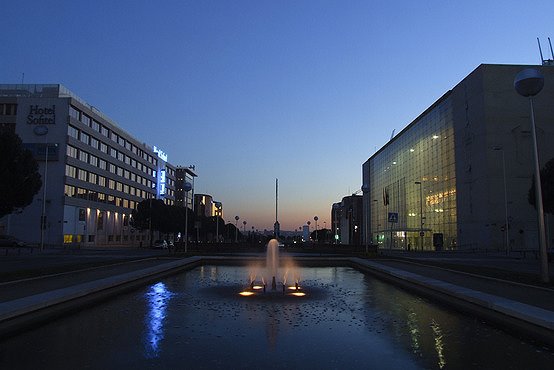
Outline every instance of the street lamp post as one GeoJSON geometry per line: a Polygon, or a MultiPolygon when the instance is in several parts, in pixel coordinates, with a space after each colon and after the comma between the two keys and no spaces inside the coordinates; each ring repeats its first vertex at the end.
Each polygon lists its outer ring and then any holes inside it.
{"type": "Polygon", "coordinates": [[[420,238],[420,248],[422,252],[423,250],[423,238],[424,234],[423,227],[424,223],[423,218],[423,203],[422,182],[420,181],[416,181],[415,184],[419,185],[420,189],[420,238]]]}
{"type": "Polygon", "coordinates": [[[44,233],[46,226],[46,207],[47,185],[48,163],[48,141],[46,133],[48,132],[46,129],[45,138],[45,166],[44,173],[43,196],[42,203],[41,220],[40,225],[41,229],[40,234],[40,250],[43,251],[44,249],[44,233]]]}
{"type": "Polygon", "coordinates": [[[238,220],[241,218],[238,216],[239,215],[235,216],[235,243],[238,243],[238,220]]]}
{"type": "Polygon", "coordinates": [[[315,237],[317,243],[318,241],[318,216],[314,216],[314,219],[316,227],[316,232],[315,237]]]}
{"type": "Polygon", "coordinates": [[[185,193],[185,253],[189,252],[188,251],[188,215],[189,211],[188,206],[188,194],[192,187],[191,183],[187,182],[185,182],[183,189],[185,193]]]}
{"type": "Polygon", "coordinates": [[[505,156],[505,152],[503,148],[501,147],[496,146],[496,147],[491,148],[496,151],[501,151],[502,155],[503,176],[504,194],[505,221],[505,240],[506,244],[505,251],[507,255],[509,252],[509,229],[508,218],[507,195],[507,188],[506,177],[505,156]]]}
{"type": "Polygon", "coordinates": [[[546,247],[546,240],[544,214],[539,160],[535,124],[533,102],[532,98],[540,92],[544,86],[544,78],[540,71],[530,68],[521,71],[517,74],[514,80],[514,87],[518,94],[529,98],[531,125],[531,131],[533,144],[534,164],[535,188],[535,201],[537,210],[539,238],[539,245],[541,273],[540,273],[542,282],[549,283],[548,263],[546,247]]]}
{"type": "Polygon", "coordinates": [[[216,241],[218,244],[220,240],[219,235],[219,222],[221,206],[222,206],[220,202],[215,202],[215,206],[217,210],[216,215],[216,241]]]}

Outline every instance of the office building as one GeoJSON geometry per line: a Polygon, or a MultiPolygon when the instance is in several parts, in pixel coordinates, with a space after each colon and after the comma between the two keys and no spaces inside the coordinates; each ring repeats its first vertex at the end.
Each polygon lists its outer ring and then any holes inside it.
{"type": "Polygon", "coordinates": [[[133,229],[130,222],[131,213],[138,203],[147,199],[163,199],[168,206],[175,204],[176,167],[167,162],[167,155],[158,147],[150,146],[135,138],[94,107],[84,101],[62,85],[0,85],[0,104],[3,108],[0,123],[4,129],[9,128],[18,134],[27,148],[32,151],[39,163],[39,170],[43,178],[43,188],[36,194],[32,203],[21,211],[5,217],[0,222],[0,232],[12,235],[28,243],[47,245],[98,246],[123,245],[135,245],[148,241],[149,233],[133,229]]]}
{"type": "MultiPolygon", "coordinates": [[[[526,68],[537,68],[545,77],[544,89],[534,99],[535,116],[541,167],[554,156],[554,89],[554,66],[480,65],[451,90],[447,92],[366,161],[362,167],[363,186],[364,242],[378,244],[380,248],[423,250],[457,249],[472,250],[510,250],[538,248],[537,213],[527,200],[533,173],[532,139],[530,132],[530,108],[528,99],[517,94],[514,88],[514,79],[517,73],[526,68]]],[[[550,217],[547,221],[551,243],[554,234],[550,217]]]]}

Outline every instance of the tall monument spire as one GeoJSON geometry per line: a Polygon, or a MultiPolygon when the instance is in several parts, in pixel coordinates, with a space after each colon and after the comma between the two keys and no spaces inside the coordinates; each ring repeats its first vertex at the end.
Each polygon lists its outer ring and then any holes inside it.
{"type": "Polygon", "coordinates": [[[274,233],[274,237],[277,238],[280,236],[280,226],[278,220],[278,180],[276,177],[275,188],[275,214],[274,233]]]}

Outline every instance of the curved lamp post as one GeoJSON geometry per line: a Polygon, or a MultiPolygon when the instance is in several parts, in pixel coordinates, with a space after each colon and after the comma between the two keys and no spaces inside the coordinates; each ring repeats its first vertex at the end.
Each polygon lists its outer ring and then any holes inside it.
{"type": "Polygon", "coordinates": [[[541,270],[541,280],[546,283],[549,281],[548,264],[547,258],[545,226],[542,193],[538,152],[534,115],[533,100],[532,98],[540,92],[544,86],[544,78],[541,72],[535,69],[529,68],[521,71],[517,74],[514,80],[514,87],[518,94],[529,98],[531,123],[531,130],[533,146],[534,162],[535,190],[535,201],[538,215],[539,247],[541,270]]]}
{"type": "Polygon", "coordinates": [[[315,236],[316,242],[318,242],[318,224],[317,222],[319,218],[317,217],[319,216],[314,216],[314,219],[316,227],[316,231],[315,236]]]}

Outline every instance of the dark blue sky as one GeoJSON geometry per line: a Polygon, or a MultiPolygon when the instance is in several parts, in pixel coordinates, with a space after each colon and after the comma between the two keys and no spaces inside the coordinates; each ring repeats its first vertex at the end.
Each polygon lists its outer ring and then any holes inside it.
{"type": "Polygon", "coordinates": [[[135,137],[165,150],[174,165],[196,164],[198,175],[196,191],[210,194],[223,203],[226,222],[238,215],[257,229],[271,228],[274,220],[274,180],[280,178],[280,220],[284,229],[297,228],[316,215],[329,227],[331,204],[361,187],[361,164],[389,139],[393,128],[398,132],[481,63],[538,64],[540,60],[535,37],[543,39],[543,52],[548,51],[546,36],[553,36],[554,2],[550,1],[322,1],[103,1],[16,1],[2,4],[0,83],[19,83],[25,72],[25,83],[61,83],[112,118],[135,137]]]}

